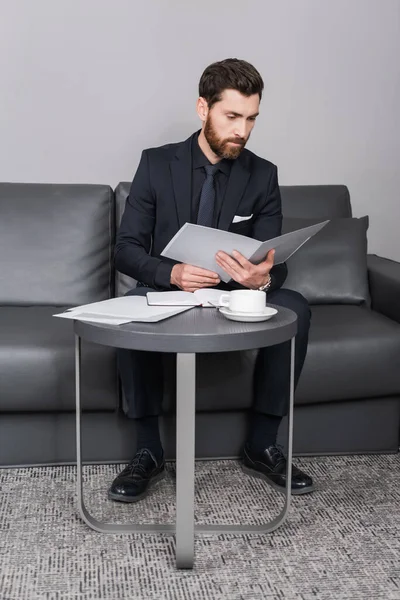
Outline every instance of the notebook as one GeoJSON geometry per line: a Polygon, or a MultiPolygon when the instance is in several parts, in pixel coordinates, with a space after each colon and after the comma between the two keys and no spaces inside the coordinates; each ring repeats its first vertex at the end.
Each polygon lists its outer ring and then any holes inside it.
{"type": "Polygon", "coordinates": [[[219,306],[219,299],[222,294],[227,293],[220,290],[209,288],[202,288],[194,292],[180,291],[152,292],[147,293],[148,306],[191,306],[214,307],[219,306]]]}

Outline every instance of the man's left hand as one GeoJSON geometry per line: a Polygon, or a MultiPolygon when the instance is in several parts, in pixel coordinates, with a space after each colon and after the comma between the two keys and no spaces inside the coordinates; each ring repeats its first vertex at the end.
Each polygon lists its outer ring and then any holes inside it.
{"type": "Polygon", "coordinates": [[[216,255],[216,262],[224,271],[230,275],[233,280],[247,288],[252,289],[257,289],[267,283],[269,274],[273,266],[275,250],[273,249],[268,252],[266,259],[257,265],[251,264],[242,254],[235,250],[232,252],[232,256],[220,250],[216,255]]]}

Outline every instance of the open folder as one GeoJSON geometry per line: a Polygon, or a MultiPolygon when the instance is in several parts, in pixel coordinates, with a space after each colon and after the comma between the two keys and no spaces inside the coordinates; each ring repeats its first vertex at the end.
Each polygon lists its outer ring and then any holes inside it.
{"type": "Polygon", "coordinates": [[[216,272],[224,282],[228,282],[231,278],[222,268],[218,266],[215,260],[216,253],[221,250],[232,256],[233,249],[238,251],[253,264],[257,264],[263,261],[271,249],[275,249],[274,264],[280,264],[289,259],[298,249],[330,221],[326,221],[279,236],[275,238],[262,242],[249,237],[222,230],[186,223],[181,228],[164,249],[161,255],[172,259],[216,272]]]}

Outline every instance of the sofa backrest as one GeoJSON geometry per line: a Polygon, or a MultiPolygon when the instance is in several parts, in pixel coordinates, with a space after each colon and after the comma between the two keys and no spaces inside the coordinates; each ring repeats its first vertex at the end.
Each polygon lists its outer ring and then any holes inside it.
{"type": "MultiPolygon", "coordinates": [[[[129,194],[131,184],[127,182],[120,182],[115,190],[116,216],[116,226],[118,230],[125,207],[126,201],[129,194]]],[[[117,297],[122,296],[129,290],[135,287],[137,281],[126,275],[116,271],[115,278],[115,294],[117,297]]]]}
{"type": "Polygon", "coordinates": [[[282,202],[282,212],[284,217],[314,219],[326,219],[351,217],[352,213],[349,193],[348,188],[344,185],[298,185],[294,186],[280,186],[282,202]]]}
{"type": "MultiPolygon", "coordinates": [[[[352,217],[349,189],[344,185],[300,185],[298,186],[280,186],[282,201],[282,210],[284,217],[322,220],[326,219],[352,217]]],[[[120,182],[115,190],[116,202],[116,225],[118,229],[124,210],[126,201],[130,188],[130,182],[120,182]]],[[[116,272],[116,295],[121,296],[136,285],[135,280],[126,275],[116,272]]]]}
{"type": "Polygon", "coordinates": [[[102,185],[0,183],[0,305],[32,305],[73,306],[112,297],[114,292],[114,276],[113,257],[115,238],[115,207],[113,190],[108,186],[102,185]]]}

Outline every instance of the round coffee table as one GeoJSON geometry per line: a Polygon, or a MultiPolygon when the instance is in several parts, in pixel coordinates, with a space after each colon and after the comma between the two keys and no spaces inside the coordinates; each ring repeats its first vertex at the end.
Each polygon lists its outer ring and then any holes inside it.
{"type": "Polygon", "coordinates": [[[214,308],[194,308],[156,323],[144,323],[134,322],[118,326],[75,320],[76,413],[77,467],[77,491],[79,512],[84,521],[95,530],[108,533],[157,532],[176,533],[176,563],[178,568],[192,568],[194,561],[194,533],[271,532],[286,520],[291,498],[291,474],[293,427],[294,378],[294,352],[297,329],[297,315],[287,308],[268,304],[278,310],[277,314],[269,320],[256,323],[234,322],[227,319],[214,308]],[[80,399],[81,357],[81,339],[108,346],[138,350],[177,353],[176,482],[176,524],[115,524],[98,521],[89,513],[84,504],[83,497],[81,443],[81,404],[80,399]],[[223,352],[254,349],[280,344],[291,339],[290,384],[290,398],[288,420],[287,484],[284,508],[278,516],[264,525],[251,526],[231,525],[194,525],[195,415],[195,377],[197,353],[223,352]]]}

